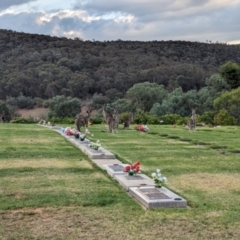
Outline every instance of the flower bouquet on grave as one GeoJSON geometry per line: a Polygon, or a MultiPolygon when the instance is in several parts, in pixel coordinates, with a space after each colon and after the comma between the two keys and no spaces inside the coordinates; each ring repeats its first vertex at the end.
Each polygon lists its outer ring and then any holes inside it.
{"type": "Polygon", "coordinates": [[[133,164],[125,166],[124,168],[124,172],[128,172],[128,175],[135,175],[140,172],[140,162],[138,161],[134,162],[133,164]]]}
{"type": "Polygon", "coordinates": [[[160,169],[156,169],[156,172],[154,172],[151,174],[152,178],[153,179],[155,183],[157,188],[161,188],[163,184],[167,181],[167,178],[163,176],[162,177],[161,171],[160,169]]]}
{"type": "Polygon", "coordinates": [[[84,140],[86,136],[87,135],[83,134],[80,133],[79,137],[80,141],[84,141],[84,140]]]}
{"type": "Polygon", "coordinates": [[[138,126],[137,130],[140,131],[145,132],[149,131],[149,129],[147,125],[142,125],[138,126]]]}
{"type": "Polygon", "coordinates": [[[98,148],[101,147],[100,141],[98,139],[96,143],[92,142],[90,142],[88,146],[91,148],[95,149],[96,150],[100,149],[98,148]]]}

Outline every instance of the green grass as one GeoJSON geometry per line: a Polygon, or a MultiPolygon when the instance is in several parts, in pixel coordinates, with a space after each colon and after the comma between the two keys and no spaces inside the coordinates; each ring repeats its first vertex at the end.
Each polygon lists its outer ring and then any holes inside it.
{"type": "Polygon", "coordinates": [[[106,132],[105,125],[94,125],[88,128],[93,135],[88,137],[93,141],[100,140],[102,146],[115,154],[119,160],[125,163],[129,163],[140,160],[142,172],[149,176],[159,167],[164,175],[168,178],[167,187],[186,199],[189,205],[188,209],[166,209],[160,208],[145,210],[132,198],[110,177],[77,148],[59,134],[49,129],[36,125],[0,124],[0,239],[171,239],[240,239],[240,127],[199,128],[194,132],[187,131],[183,127],[161,126],[150,126],[150,131],[145,133],[134,130],[132,125],[130,130],[124,130],[120,129],[118,133],[113,134],[106,132]]]}

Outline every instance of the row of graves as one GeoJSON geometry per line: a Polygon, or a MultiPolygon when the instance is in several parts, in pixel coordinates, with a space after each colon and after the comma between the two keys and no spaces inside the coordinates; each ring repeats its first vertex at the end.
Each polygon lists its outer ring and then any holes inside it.
{"type": "Polygon", "coordinates": [[[74,129],[68,128],[61,128],[61,127],[45,125],[50,128],[59,133],[83,152],[97,165],[104,170],[121,186],[126,190],[128,194],[134,198],[144,207],[148,209],[151,208],[157,208],[161,207],[168,208],[183,208],[187,207],[187,201],[183,198],[163,186],[156,186],[156,182],[151,178],[144,174],[139,171],[139,161],[131,165],[125,164],[118,160],[113,153],[102,147],[99,142],[92,142],[85,137],[91,132],[85,132],[85,134],[81,134],[74,129]]]}

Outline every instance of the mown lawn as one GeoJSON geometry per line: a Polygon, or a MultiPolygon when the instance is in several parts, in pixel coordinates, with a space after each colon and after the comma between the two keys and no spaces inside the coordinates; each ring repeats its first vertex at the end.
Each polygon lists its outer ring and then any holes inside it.
{"type": "Polygon", "coordinates": [[[47,128],[36,125],[0,124],[0,239],[117,239],[240,239],[240,127],[199,128],[194,132],[190,132],[178,125],[175,129],[171,126],[149,126],[150,131],[146,133],[136,131],[132,125],[129,131],[120,129],[116,134],[107,133],[104,125],[94,125],[88,128],[93,136],[88,136],[93,141],[100,140],[102,146],[115,154],[119,160],[125,163],[129,163],[140,160],[142,172],[149,176],[159,167],[164,175],[168,178],[167,187],[186,199],[189,205],[188,209],[157,209],[145,210],[133,199],[110,177],[77,148],[59,134],[47,128]]]}

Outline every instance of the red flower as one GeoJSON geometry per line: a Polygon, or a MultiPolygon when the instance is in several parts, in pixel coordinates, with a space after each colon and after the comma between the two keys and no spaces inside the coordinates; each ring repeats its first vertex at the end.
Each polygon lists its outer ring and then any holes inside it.
{"type": "Polygon", "coordinates": [[[130,166],[126,166],[124,169],[124,172],[128,172],[130,170],[130,166]]]}
{"type": "Polygon", "coordinates": [[[140,168],[138,164],[135,168],[135,171],[138,172],[139,172],[140,168]]]}
{"type": "Polygon", "coordinates": [[[138,161],[130,165],[126,166],[125,165],[124,172],[130,172],[128,171],[133,170],[135,172],[139,172],[140,170],[140,161],[138,161]]]}

